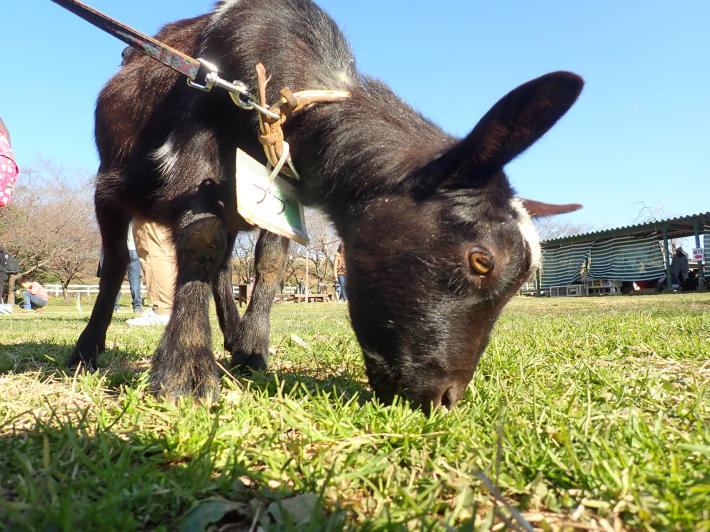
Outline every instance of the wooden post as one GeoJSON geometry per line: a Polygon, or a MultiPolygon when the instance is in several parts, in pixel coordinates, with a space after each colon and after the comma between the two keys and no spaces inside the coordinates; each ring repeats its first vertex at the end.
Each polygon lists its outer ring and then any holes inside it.
{"type": "Polygon", "coordinates": [[[540,268],[538,268],[536,272],[535,281],[535,296],[538,297],[541,295],[541,290],[542,288],[541,283],[541,279],[540,268]]]}
{"type": "Polygon", "coordinates": [[[670,265],[671,259],[669,248],[668,233],[668,226],[663,226],[662,231],[664,242],[664,247],[666,259],[666,281],[668,292],[672,292],[672,281],[670,265]]]}
{"type": "Polygon", "coordinates": [[[308,255],[309,249],[306,249],[306,268],[305,289],[305,301],[306,305],[309,301],[308,299],[309,289],[309,259],[308,255]]]}

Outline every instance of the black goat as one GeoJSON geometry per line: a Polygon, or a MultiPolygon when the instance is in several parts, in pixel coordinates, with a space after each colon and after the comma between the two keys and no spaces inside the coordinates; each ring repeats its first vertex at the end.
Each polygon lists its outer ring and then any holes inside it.
{"type": "MultiPolygon", "coordinates": [[[[256,87],[255,64],[263,63],[271,77],[267,101],[276,101],[278,88],[348,90],[351,97],[341,102],[315,105],[286,121],[284,132],[302,179],[295,183],[301,200],[328,213],[346,244],[351,321],[363,350],[368,376],[377,394],[386,401],[400,393],[426,409],[434,405],[453,406],[466,390],[501,308],[529,276],[539,257],[539,246],[528,212],[544,215],[574,210],[578,205],[554,206],[515,198],[502,167],[542,136],[575,101],[583,84],[578,76],[562,72],[549,74],[517,88],[495,105],[464,140],[456,140],[408,107],[385,84],[358,74],[348,44],[332,20],[309,0],[225,0],[211,14],[167,25],[157,37],[182,51],[218,64],[221,72],[256,87]]],[[[255,158],[264,160],[255,113],[237,108],[225,92],[203,93],[187,87],[179,75],[135,52],[99,95],[96,113],[96,138],[101,160],[94,197],[105,257],[99,295],[88,325],[80,337],[69,362],[93,368],[104,345],[112,308],[129,257],[125,245],[128,222],[134,215],[171,225],[177,250],[178,274],[173,313],[153,360],[152,381],[155,391],[173,397],[189,394],[210,398],[218,389],[208,321],[208,299],[211,286],[226,344],[236,366],[263,369],[268,359],[269,311],[283,267],[287,240],[263,231],[257,246],[257,282],[252,301],[241,322],[231,294],[230,253],[237,233],[250,227],[235,209],[235,147],[240,147],[255,158]]]]}

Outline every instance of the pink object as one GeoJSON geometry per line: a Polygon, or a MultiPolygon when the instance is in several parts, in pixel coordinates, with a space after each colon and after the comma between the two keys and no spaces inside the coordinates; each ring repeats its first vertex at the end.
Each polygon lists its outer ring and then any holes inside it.
{"type": "Polygon", "coordinates": [[[32,282],[28,288],[28,291],[32,294],[37,296],[46,301],[48,301],[48,293],[45,287],[41,283],[37,282],[32,282]]]}
{"type": "Polygon", "coordinates": [[[18,175],[18,169],[13,156],[9,141],[4,133],[0,132],[0,207],[4,207],[11,202],[13,189],[18,175]]]}

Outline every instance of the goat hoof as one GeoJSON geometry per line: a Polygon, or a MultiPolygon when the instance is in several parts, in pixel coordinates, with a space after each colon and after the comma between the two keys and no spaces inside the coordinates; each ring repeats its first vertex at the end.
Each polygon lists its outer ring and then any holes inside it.
{"type": "Polygon", "coordinates": [[[190,385],[167,385],[162,383],[152,382],[152,388],[153,392],[156,396],[161,397],[168,401],[175,402],[184,397],[192,397],[195,401],[200,402],[212,403],[217,401],[219,396],[219,385],[216,378],[194,386],[190,385]]]}
{"type": "Polygon", "coordinates": [[[238,372],[243,374],[248,373],[249,370],[264,371],[267,367],[269,354],[268,353],[268,348],[263,350],[255,350],[252,352],[247,352],[240,350],[237,351],[232,354],[232,367],[238,372]]]}
{"type": "Polygon", "coordinates": [[[176,372],[168,371],[161,371],[154,365],[151,374],[151,389],[156,396],[163,397],[170,401],[176,401],[180,398],[190,396],[199,401],[211,402],[216,401],[219,395],[219,382],[214,372],[208,371],[199,372],[200,367],[194,367],[189,371],[176,372]]]}
{"type": "Polygon", "coordinates": [[[237,336],[237,340],[230,350],[232,357],[231,365],[234,370],[245,375],[249,370],[264,371],[267,367],[269,356],[269,333],[268,328],[252,326],[244,320],[237,336]]]}
{"type": "Polygon", "coordinates": [[[94,346],[92,354],[88,356],[83,353],[91,352],[92,350],[79,349],[77,346],[72,353],[67,363],[67,369],[71,370],[75,370],[80,366],[84,369],[90,371],[95,371],[97,368],[98,349],[94,346]]]}

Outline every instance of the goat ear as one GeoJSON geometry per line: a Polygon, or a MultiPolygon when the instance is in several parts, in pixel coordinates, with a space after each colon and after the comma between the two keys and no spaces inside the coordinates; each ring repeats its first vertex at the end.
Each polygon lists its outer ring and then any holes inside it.
{"type": "Polygon", "coordinates": [[[560,205],[554,204],[550,204],[521,198],[522,205],[532,218],[568,213],[581,209],[583,205],[577,204],[564,204],[560,205]]]}
{"type": "Polygon", "coordinates": [[[495,104],[479,122],[468,136],[456,145],[438,161],[438,175],[447,182],[453,179],[452,185],[464,187],[474,185],[491,176],[530,146],[552,127],[556,122],[574,103],[582,89],[583,81],[579,76],[568,72],[557,72],[548,74],[524,84],[512,91],[495,104]]]}

